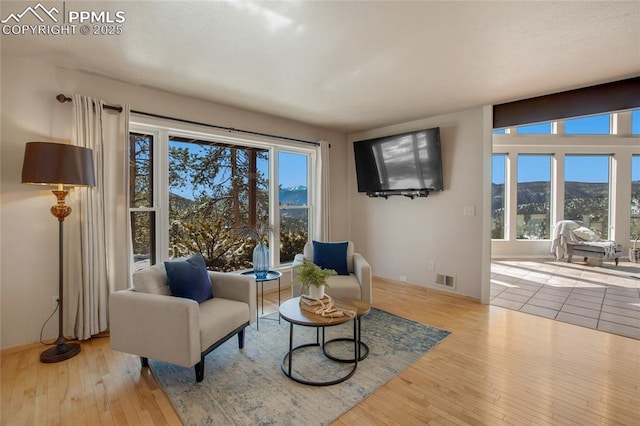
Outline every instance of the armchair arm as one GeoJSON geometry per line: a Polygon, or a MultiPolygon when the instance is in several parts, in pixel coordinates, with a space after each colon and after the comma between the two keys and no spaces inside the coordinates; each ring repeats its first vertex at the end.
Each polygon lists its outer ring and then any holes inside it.
{"type": "Polygon", "coordinates": [[[293,261],[292,266],[293,267],[297,266],[304,263],[304,255],[302,254],[296,254],[293,261]]]}
{"type": "Polygon", "coordinates": [[[302,285],[295,283],[297,275],[295,268],[300,265],[304,263],[305,259],[304,260],[304,256],[301,252],[300,254],[295,255],[292,265],[291,272],[292,276],[291,277],[291,282],[292,298],[300,296],[302,293],[302,285]]]}
{"type": "Polygon", "coordinates": [[[354,267],[354,272],[361,286],[362,301],[363,300],[371,304],[372,302],[372,277],[371,268],[369,264],[363,256],[358,253],[354,253],[353,257],[354,267]]]}
{"type": "Polygon", "coordinates": [[[208,271],[209,277],[211,281],[213,290],[214,297],[219,297],[225,299],[234,300],[247,303],[249,305],[250,317],[250,324],[256,321],[256,313],[257,299],[255,279],[251,276],[220,272],[208,271]]]}
{"type": "Polygon", "coordinates": [[[110,343],[112,349],[187,367],[191,367],[200,361],[201,354],[199,320],[199,305],[194,300],[170,296],[137,292],[131,289],[113,292],[109,298],[110,330],[110,343]]]}

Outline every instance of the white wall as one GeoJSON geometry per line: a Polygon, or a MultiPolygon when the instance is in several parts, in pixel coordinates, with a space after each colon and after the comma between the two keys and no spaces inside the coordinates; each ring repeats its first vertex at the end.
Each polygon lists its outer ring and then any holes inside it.
{"type": "MultiPolygon", "coordinates": [[[[68,96],[78,93],[101,98],[112,104],[129,103],[132,109],[203,122],[309,140],[325,140],[331,142],[331,234],[333,239],[347,239],[349,230],[343,214],[348,208],[348,192],[343,183],[347,180],[347,142],[344,134],[263,114],[247,111],[131,85],[108,79],[44,65],[24,62],[16,57],[8,58],[3,54],[2,61],[1,183],[0,192],[1,197],[0,294],[1,348],[38,341],[41,326],[52,311],[52,296],[57,295],[57,222],[48,210],[55,200],[49,190],[21,184],[21,170],[25,143],[29,141],[63,141],[71,139],[72,105],[58,103],[54,97],[60,92],[68,96]]],[[[45,328],[44,338],[57,336],[57,315],[45,328]]]]}
{"type": "Polygon", "coordinates": [[[489,181],[491,132],[487,115],[491,109],[477,108],[461,112],[425,119],[349,135],[349,189],[351,197],[351,236],[357,251],[363,254],[371,264],[374,275],[398,281],[402,275],[411,283],[426,287],[443,289],[434,283],[436,273],[456,276],[457,293],[485,300],[483,286],[487,286],[489,276],[490,242],[486,236],[490,219],[488,205],[490,198],[485,187],[490,185],[489,181]],[[405,197],[371,198],[357,192],[353,151],[351,142],[364,139],[401,133],[432,127],[440,127],[445,191],[432,193],[426,198],[409,199],[405,197]],[[463,215],[463,206],[474,206],[477,214],[472,217],[463,215]],[[429,261],[435,263],[435,270],[428,270],[429,261]]]}

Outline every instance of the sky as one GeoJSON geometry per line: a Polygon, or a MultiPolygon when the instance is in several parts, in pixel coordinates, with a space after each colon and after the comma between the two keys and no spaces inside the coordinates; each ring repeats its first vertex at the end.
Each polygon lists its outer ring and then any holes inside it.
{"type": "MultiPolygon", "coordinates": [[[[308,166],[307,165],[307,157],[301,154],[285,152],[280,152],[278,161],[279,165],[279,173],[278,180],[283,189],[296,186],[308,186],[307,177],[308,166]]],[[[264,176],[268,176],[268,162],[264,161],[258,163],[258,170],[264,174],[264,176]]]]}
{"type": "Polygon", "coordinates": [[[307,178],[308,174],[307,156],[293,153],[281,152],[279,154],[279,184],[284,188],[296,186],[308,186],[307,178]]]}
{"type": "MultiPolygon", "coordinates": [[[[565,160],[565,181],[594,182],[608,182],[609,170],[607,156],[597,155],[566,155],[565,160]]],[[[546,181],[550,179],[551,164],[549,156],[526,155],[518,157],[518,182],[546,181]]],[[[609,134],[609,114],[577,119],[565,120],[565,134],[609,134]]],[[[493,156],[493,171],[492,182],[498,184],[505,183],[504,156],[493,156]]],[[[548,134],[552,131],[550,122],[528,126],[519,127],[517,131],[521,134],[548,134]]],[[[632,160],[632,181],[640,180],[640,157],[634,156],[632,160]]],[[[632,134],[640,134],[640,109],[632,112],[632,134]]]]}

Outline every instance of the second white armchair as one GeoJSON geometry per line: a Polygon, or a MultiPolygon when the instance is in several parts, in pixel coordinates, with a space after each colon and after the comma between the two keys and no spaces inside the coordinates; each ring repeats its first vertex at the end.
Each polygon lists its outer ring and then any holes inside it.
{"type": "MultiPolygon", "coordinates": [[[[338,275],[334,276],[328,277],[328,288],[324,291],[334,298],[353,298],[362,300],[372,304],[372,277],[371,268],[369,264],[361,254],[355,252],[353,242],[333,243],[324,243],[313,241],[305,244],[303,253],[296,255],[294,259],[292,273],[292,283],[295,282],[296,273],[294,267],[306,261],[315,263],[319,266],[327,268],[327,265],[319,264],[318,259],[323,257],[322,253],[318,253],[318,250],[331,252],[330,257],[335,257],[336,251],[333,247],[338,248],[338,245],[346,245],[346,266],[341,272],[339,267],[330,269],[337,269],[338,275]]],[[[296,297],[301,295],[302,291],[301,285],[292,284],[292,297],[296,297]]]]}

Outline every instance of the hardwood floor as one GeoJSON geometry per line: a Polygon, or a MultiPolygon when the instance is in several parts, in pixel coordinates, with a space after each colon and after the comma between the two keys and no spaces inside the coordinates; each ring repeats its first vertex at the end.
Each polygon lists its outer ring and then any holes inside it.
{"type": "MultiPolygon", "coordinates": [[[[472,425],[518,424],[527,425],[569,424],[590,425],[640,425],[640,341],[498,307],[479,304],[474,300],[404,284],[376,279],[374,285],[374,306],[401,316],[448,330],[453,333],[416,363],[336,421],[335,425],[395,424],[472,425]]],[[[110,350],[108,337],[82,343],[82,351],[77,357],[58,364],[43,364],[38,361],[42,345],[32,345],[20,351],[6,350],[2,352],[0,424],[5,425],[172,425],[180,422],[170,402],[147,368],[141,371],[138,357],[110,350]]],[[[265,309],[276,310],[277,292],[266,296],[265,309]]],[[[282,292],[283,299],[289,296],[287,289],[282,292]]]]}

